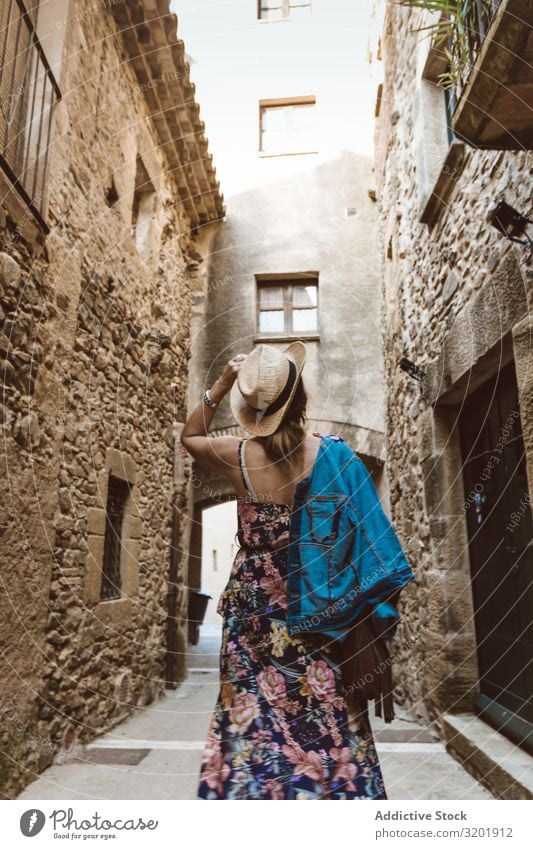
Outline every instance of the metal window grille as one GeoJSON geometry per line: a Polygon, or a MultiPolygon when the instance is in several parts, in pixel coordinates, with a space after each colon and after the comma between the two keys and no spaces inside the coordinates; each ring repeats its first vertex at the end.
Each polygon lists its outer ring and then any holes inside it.
{"type": "Polygon", "coordinates": [[[30,12],[23,0],[1,0],[0,5],[0,165],[16,188],[44,226],[45,190],[53,109],[61,94],[36,33],[37,4],[33,1],[30,12]]]}
{"type": "Polygon", "coordinates": [[[103,576],[102,574],[101,599],[119,598],[121,594],[121,572],[120,568],[122,547],[122,528],[126,505],[129,495],[130,487],[129,483],[110,475],[109,478],[106,511],[106,523],[104,543],[103,576]]]}

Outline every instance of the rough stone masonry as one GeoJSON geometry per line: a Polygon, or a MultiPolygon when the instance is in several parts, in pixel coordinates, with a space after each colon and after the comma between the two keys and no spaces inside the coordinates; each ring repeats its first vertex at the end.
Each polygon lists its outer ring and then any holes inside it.
{"type": "Polygon", "coordinates": [[[184,420],[188,374],[191,281],[188,267],[198,267],[197,228],[224,215],[184,53],[167,0],[159,0],[153,21],[146,19],[144,4],[78,2],[76,15],[49,22],[49,39],[61,37],[61,63],[55,66],[62,97],[54,111],[47,183],[47,227],[43,227],[3,174],[0,219],[0,350],[3,389],[1,405],[4,493],[0,506],[1,642],[1,791],[11,798],[43,768],[116,723],[136,707],[150,703],[165,688],[170,556],[177,557],[177,627],[182,644],[187,606],[178,528],[186,492],[174,484],[174,422],[184,420]],[[121,598],[101,599],[107,492],[110,474],[128,487],[120,557],[121,598]],[[177,546],[171,554],[172,517],[178,517],[177,546]]]}
{"type": "Polygon", "coordinates": [[[383,87],[376,129],[376,176],[379,207],[387,406],[387,452],[393,520],[416,572],[416,583],[405,592],[395,657],[395,678],[399,700],[425,718],[439,722],[443,711],[469,710],[478,685],[476,652],[460,458],[456,434],[457,408],[436,402],[455,389],[460,404],[462,379],[483,380],[483,369],[494,369],[511,336],[521,395],[521,412],[531,491],[533,480],[531,367],[527,368],[530,332],[531,263],[523,264],[523,250],[502,237],[487,221],[488,209],[501,198],[528,216],[531,212],[533,166],[528,151],[480,150],[449,140],[443,89],[422,77],[431,40],[418,30],[423,24],[422,13],[388,2],[382,39],[383,87]],[[423,385],[398,368],[400,359],[406,356],[426,373],[423,385]]]}

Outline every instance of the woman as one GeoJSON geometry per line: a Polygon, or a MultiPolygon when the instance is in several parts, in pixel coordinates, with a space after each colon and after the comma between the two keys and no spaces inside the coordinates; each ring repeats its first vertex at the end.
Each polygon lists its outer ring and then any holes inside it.
{"type": "Polygon", "coordinates": [[[208,799],[388,799],[367,715],[349,713],[344,699],[341,675],[331,641],[317,635],[289,636],[286,622],[287,539],[295,486],[311,474],[323,436],[305,433],[306,394],[301,375],[305,360],[305,344],[297,340],[281,351],[272,345],[258,345],[251,354],[234,356],[188,419],[182,432],[182,444],[202,467],[230,478],[238,499],[238,537],[240,545],[217,610],[223,617],[223,635],[220,659],[220,689],[209,729],[199,777],[198,798],[208,799]],[[219,403],[229,391],[232,412],[242,428],[253,436],[243,440],[233,436],[209,437],[208,430],[219,403]]]}

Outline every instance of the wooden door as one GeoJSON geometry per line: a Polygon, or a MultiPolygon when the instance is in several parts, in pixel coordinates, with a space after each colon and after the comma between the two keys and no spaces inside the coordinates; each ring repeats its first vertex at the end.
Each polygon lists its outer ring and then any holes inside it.
{"type": "Polygon", "coordinates": [[[533,526],[514,362],[510,364],[466,399],[460,414],[460,429],[465,497],[480,682],[480,694],[474,706],[482,716],[516,742],[533,753],[533,526]]]}

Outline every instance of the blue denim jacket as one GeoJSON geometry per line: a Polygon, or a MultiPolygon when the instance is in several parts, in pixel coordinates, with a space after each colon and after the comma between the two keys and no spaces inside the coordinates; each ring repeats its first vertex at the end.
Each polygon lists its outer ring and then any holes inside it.
{"type": "Polygon", "coordinates": [[[394,634],[399,618],[396,608],[387,598],[415,577],[391,524],[381,505],[369,473],[357,455],[338,435],[323,436],[311,474],[296,485],[288,542],[287,622],[289,633],[317,632],[342,640],[347,636],[350,626],[366,604],[372,605],[372,623],[378,636],[389,640],[394,634]]]}

